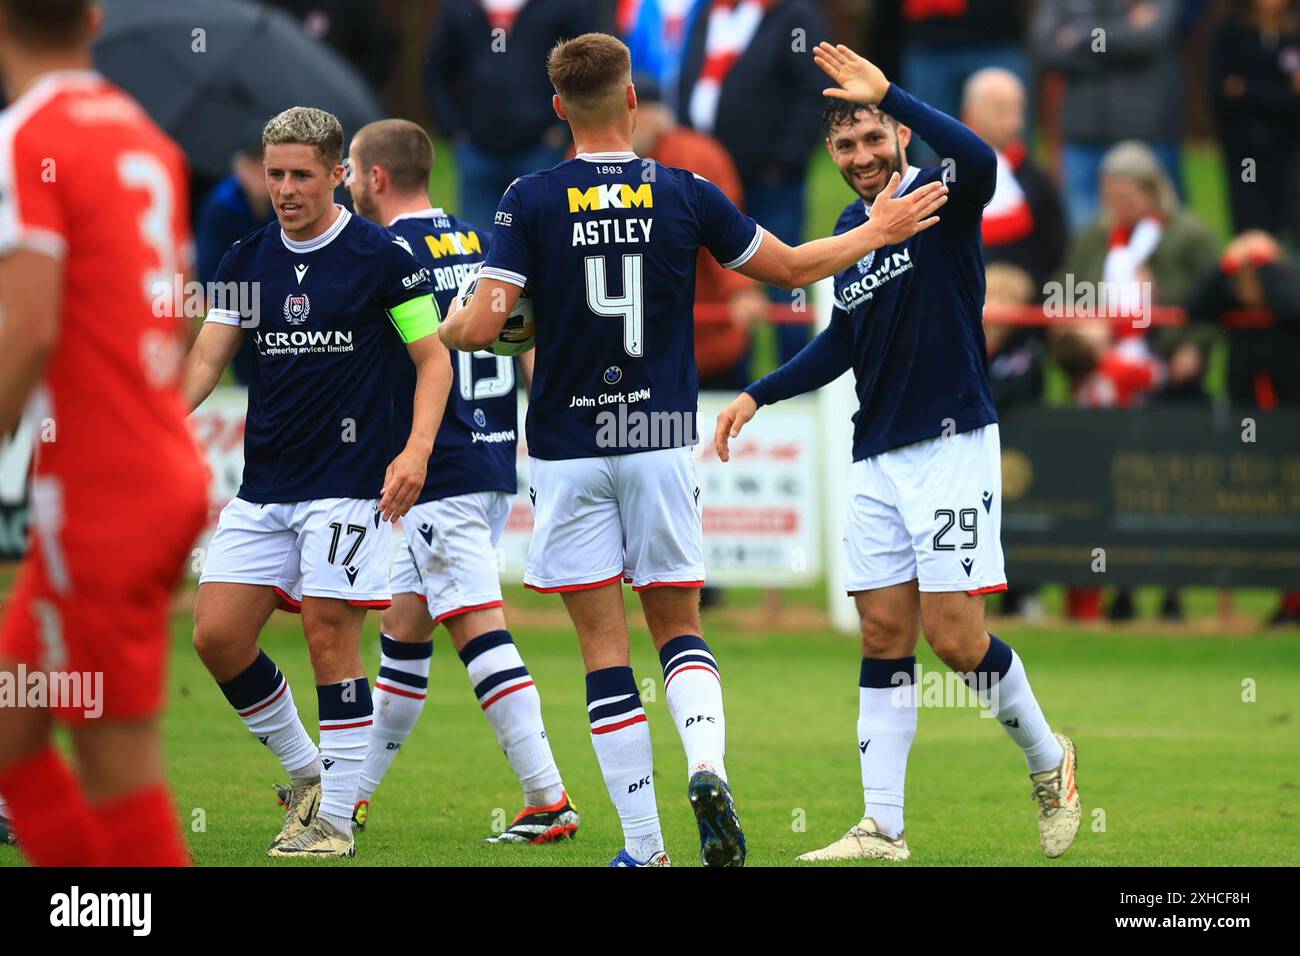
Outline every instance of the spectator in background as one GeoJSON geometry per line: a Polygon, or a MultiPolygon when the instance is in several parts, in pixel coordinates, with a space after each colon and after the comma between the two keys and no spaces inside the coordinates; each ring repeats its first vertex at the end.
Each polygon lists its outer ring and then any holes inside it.
{"type": "Polygon", "coordinates": [[[307,35],[327,44],[354,66],[378,96],[391,77],[393,65],[397,60],[397,36],[386,12],[372,0],[266,0],[270,6],[280,8],[298,20],[307,35]]]}
{"type": "MultiPolygon", "coordinates": [[[[1233,239],[1217,266],[1206,275],[1189,300],[1188,307],[1192,320],[1208,321],[1227,329],[1229,347],[1228,390],[1230,400],[1243,406],[1269,410],[1284,406],[1300,406],[1300,271],[1286,260],[1277,241],[1267,233],[1249,230],[1233,239]]],[[[1287,590],[1270,622],[1276,625],[1300,623],[1300,590],[1287,590]]]]}
{"type": "Polygon", "coordinates": [[[1111,323],[1105,319],[1086,319],[1067,326],[1054,327],[1049,336],[1052,356],[1067,377],[1075,405],[1088,408],[1133,408],[1147,404],[1152,394],[1164,383],[1167,373],[1165,365],[1145,349],[1134,348],[1132,339],[1116,340],[1111,323]]]}
{"type": "Polygon", "coordinates": [[[1079,229],[1096,214],[1098,203],[1098,171],[1108,148],[1123,140],[1146,140],[1176,185],[1180,182],[1181,98],[1181,65],[1175,50],[1178,21],[1178,0],[1041,0],[1031,26],[1030,45],[1039,67],[1064,74],[1065,90],[1061,119],[1064,144],[1062,155],[1064,192],[1071,228],[1079,229]]]}
{"type": "Polygon", "coordinates": [[[1044,388],[1043,345],[1040,337],[1017,334],[1018,326],[1013,323],[997,321],[1000,313],[1012,314],[1040,300],[1040,289],[1025,270],[1008,263],[993,263],[986,268],[986,310],[985,329],[990,381],[995,408],[1001,413],[1017,406],[1041,403],[1044,388]]]}
{"type": "Polygon", "coordinates": [[[589,0],[443,0],[426,59],[424,77],[428,102],[440,132],[453,141],[457,161],[460,215],[489,233],[502,194],[516,177],[555,165],[562,160],[569,141],[566,127],[552,109],[552,89],[546,78],[546,57],[558,40],[575,37],[598,27],[596,6],[589,0]]]}
{"type": "MultiPolygon", "coordinates": [[[[1041,289],[1024,269],[1008,263],[993,263],[986,268],[985,330],[989,377],[993,400],[1000,419],[1010,410],[1019,406],[1041,404],[1044,389],[1043,346],[1041,337],[1024,332],[1024,327],[998,320],[1000,312],[1015,316],[1024,308],[1039,301],[1041,289]]],[[[1011,584],[1001,597],[1000,613],[1008,616],[1024,614],[1035,618],[1040,612],[1034,589],[1011,584]]]]}
{"type": "MultiPolygon", "coordinates": [[[[695,327],[695,352],[701,388],[737,392],[750,383],[747,358],[752,327],[767,315],[768,301],[761,285],[733,270],[724,269],[706,250],[701,250],[697,265],[695,301],[698,316],[695,327]]],[[[632,145],[637,155],[668,166],[687,169],[710,180],[740,208],[744,208],[743,192],[736,168],[722,146],[708,135],[678,126],[673,113],[662,101],[659,85],[649,76],[634,76],[638,102],[637,121],[632,145]]]]}
{"type": "Polygon", "coordinates": [[[1015,73],[999,67],[988,67],[971,74],[963,90],[961,120],[996,150],[998,162],[996,184],[992,199],[984,208],[982,228],[986,263],[1007,263],[1026,271],[1036,291],[1032,301],[1041,301],[1044,286],[1056,273],[1064,257],[1068,239],[1063,208],[1054,183],[1030,155],[1022,139],[1025,126],[1026,95],[1024,85],[1015,73]]]}
{"type": "MultiPolygon", "coordinates": [[[[1050,351],[1057,364],[1067,376],[1075,404],[1090,408],[1131,408],[1143,405],[1165,380],[1166,370],[1163,362],[1138,346],[1140,342],[1132,337],[1115,340],[1114,329],[1108,319],[1090,319],[1052,328],[1049,332],[1050,351]]],[[[1102,614],[1102,588],[1075,586],[1066,589],[1066,614],[1073,619],[1098,619],[1102,614]]],[[[1128,620],[1136,616],[1132,589],[1122,588],[1116,591],[1108,616],[1113,620],[1128,620]]],[[[1170,618],[1182,617],[1177,591],[1166,591],[1161,615],[1170,618]]]]}
{"type": "Polygon", "coordinates": [[[1234,227],[1237,231],[1256,230],[1295,234],[1300,217],[1300,25],[1300,0],[1235,0],[1228,15],[1215,27],[1210,70],[1211,93],[1222,141],[1234,227]]]}
{"type": "MultiPolygon", "coordinates": [[[[1013,73],[1026,85],[1029,79],[1029,63],[1023,48],[1020,0],[902,0],[902,15],[905,22],[901,82],[908,92],[949,115],[957,116],[962,102],[963,86],[971,75],[982,68],[996,66],[1013,73]]],[[[913,164],[938,166],[938,161],[920,161],[910,156],[919,141],[915,136],[908,152],[913,164]]],[[[926,143],[926,156],[935,156],[926,143]]]]}
{"type": "MultiPolygon", "coordinates": [[[[1072,239],[1065,261],[1065,272],[1077,283],[1104,283],[1109,315],[1137,314],[1147,295],[1153,305],[1184,306],[1200,278],[1212,268],[1218,257],[1218,242],[1211,228],[1198,216],[1181,205],[1168,174],[1151,150],[1140,142],[1124,142],[1108,150],[1100,166],[1102,212],[1072,239]]],[[[1204,329],[1192,326],[1161,328],[1148,340],[1139,322],[1118,326],[1119,345],[1138,357],[1153,348],[1169,366],[1164,393],[1170,397],[1205,397],[1201,384],[1205,366],[1204,355],[1214,337],[1204,329]]]]}
{"type": "MultiPolygon", "coordinates": [[[[781,240],[789,244],[801,243],[807,208],[806,187],[808,164],[821,133],[820,121],[821,91],[828,84],[809,52],[827,33],[819,6],[811,0],[706,0],[689,27],[678,92],[677,113],[683,124],[716,137],[728,151],[741,177],[748,212],[781,240]]],[[[784,324],[776,327],[780,362],[791,359],[810,339],[809,326],[784,324]]],[[[768,292],[775,302],[791,302],[793,293],[771,287],[768,292]]]]}
{"type": "Polygon", "coordinates": [[[660,89],[676,90],[687,31],[692,11],[700,0],[616,0],[616,32],[629,47],[633,71],[654,78],[660,89]]]}
{"type": "MultiPolygon", "coordinates": [[[[1072,240],[1065,267],[1075,284],[1095,282],[1104,316],[1141,315],[1148,298],[1151,305],[1185,306],[1196,285],[1218,258],[1218,241],[1207,223],[1180,204],[1170,177],[1150,148],[1140,142],[1122,142],[1111,148],[1101,162],[1102,213],[1072,240]]],[[[1115,326],[1105,322],[1107,338],[1113,333],[1115,342],[1098,351],[1098,365],[1091,376],[1074,381],[1076,400],[1092,407],[1130,407],[1148,398],[1204,400],[1205,355],[1214,338],[1212,331],[1198,326],[1168,326],[1156,330],[1148,340],[1143,322],[1131,322],[1115,326]]],[[[1135,615],[1132,592],[1119,590],[1108,614],[1114,620],[1128,620],[1135,615]]],[[[1166,591],[1160,613],[1166,619],[1181,619],[1182,609],[1177,591],[1166,591]]]]}
{"type": "MultiPolygon", "coordinates": [[[[249,130],[244,143],[232,157],[230,174],[214,186],[203,200],[195,221],[194,238],[198,279],[205,284],[214,280],[221,258],[233,243],[265,225],[275,216],[264,178],[261,123],[249,130]]],[[[247,384],[252,374],[253,336],[246,336],[230,365],[239,383],[247,384]]]]}

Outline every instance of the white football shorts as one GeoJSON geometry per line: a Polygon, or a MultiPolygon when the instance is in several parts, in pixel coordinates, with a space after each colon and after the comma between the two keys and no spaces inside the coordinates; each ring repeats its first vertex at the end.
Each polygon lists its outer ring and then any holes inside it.
{"type": "Polygon", "coordinates": [[[637,590],[657,586],[699,587],[704,583],[703,542],[698,480],[690,446],[610,456],[557,460],[530,459],[530,493],[535,511],[534,526],[526,560],[524,585],[539,592],[582,590],[625,580],[637,590]]]}
{"type": "Polygon", "coordinates": [[[920,591],[986,593],[1007,590],[1001,541],[1001,463],[998,425],[992,424],[975,430],[919,442],[851,463],[844,543],[848,566],[849,593],[886,587],[917,579],[920,591]]]}
{"type": "Polygon", "coordinates": [[[503,492],[494,491],[461,495],[414,505],[401,522],[406,545],[399,548],[390,576],[390,586],[393,594],[412,593],[426,601],[430,615],[436,623],[470,611],[502,606],[496,546],[504,530],[511,508],[511,496],[503,492]]]}
{"type": "Polygon", "coordinates": [[[355,606],[385,608],[391,603],[388,587],[389,527],[380,520],[377,499],[331,498],[292,503],[257,504],[235,497],[222,509],[217,528],[210,541],[199,583],[222,582],[270,586],[276,589],[286,610],[299,610],[303,596],[342,599],[355,606]]]}

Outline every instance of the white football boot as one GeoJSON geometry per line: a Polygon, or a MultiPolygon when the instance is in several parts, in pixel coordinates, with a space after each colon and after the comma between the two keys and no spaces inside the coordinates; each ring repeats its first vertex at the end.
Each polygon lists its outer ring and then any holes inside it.
{"type": "Polygon", "coordinates": [[[911,858],[904,832],[892,839],[881,833],[875,821],[870,817],[865,817],[839,840],[819,850],[809,851],[797,857],[798,861],[817,862],[869,859],[903,861],[911,858]]]}
{"type": "Polygon", "coordinates": [[[1030,774],[1033,783],[1032,796],[1039,803],[1038,826],[1041,846],[1047,858],[1061,857],[1072,845],[1081,822],[1081,803],[1076,785],[1077,752],[1074,744],[1068,736],[1057,732],[1055,736],[1065,753],[1061,763],[1056,769],[1030,774]]]}
{"type": "Polygon", "coordinates": [[[308,828],[291,839],[273,845],[267,852],[270,857],[294,857],[339,858],[355,856],[355,841],[352,833],[340,830],[324,818],[317,816],[308,828]]]}
{"type": "Polygon", "coordinates": [[[285,842],[295,838],[308,829],[315,818],[321,800],[321,786],[320,779],[294,785],[274,785],[279,804],[285,808],[285,818],[281,829],[269,847],[268,851],[285,842]]]}

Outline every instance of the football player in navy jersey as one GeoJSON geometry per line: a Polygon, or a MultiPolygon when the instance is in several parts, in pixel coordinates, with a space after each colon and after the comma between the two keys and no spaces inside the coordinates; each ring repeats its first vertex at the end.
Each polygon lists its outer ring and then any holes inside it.
{"type": "MultiPolygon", "coordinates": [[[[494,842],[541,844],[575,835],[580,820],[565,791],[543,723],[539,693],[506,626],[495,551],[517,490],[516,463],[517,400],[515,359],[482,352],[452,352],[453,385],[422,491],[401,524],[406,542],[389,577],[394,604],[382,613],[380,671],[374,686],[375,718],[353,818],[358,828],[365,827],[371,797],[412,730],[426,699],[434,626],[443,623],[468,672],[479,703],[523,789],[524,808],[494,842]]],[[[436,300],[444,312],[465,276],[483,261],[483,234],[473,225],[430,205],[428,186],[434,159],[433,146],[423,128],[407,120],[387,119],[364,126],[351,140],[348,184],[358,213],[388,226],[429,270],[436,300]]],[[[416,369],[408,359],[397,356],[394,392],[399,434],[408,429],[416,369]]],[[[519,362],[531,369],[531,354],[519,362]]]]}
{"type": "Polygon", "coordinates": [[[932,226],[947,189],[938,182],[899,200],[883,195],[870,222],[841,235],[789,248],[737,209],[715,185],[687,171],[640,160],[630,149],[637,104],[627,48],[611,35],[589,34],[556,45],[547,60],[557,114],[571,124],[577,158],[518,180],[506,191],[497,213],[491,248],[472,297],[440,329],[444,342],[454,349],[482,348],[496,340],[524,287],[529,287],[536,332],[536,364],[526,425],[535,519],[523,580],[534,591],[561,593],[579,636],[585,663],[592,741],[626,838],[614,866],[668,865],[654,793],[649,730],[629,661],[628,632],[621,587],[626,580],[638,593],[663,667],[665,696],[687,754],[688,796],[699,824],[702,861],[709,866],[741,866],[746,848],[725,772],[723,700],[717,660],[700,634],[699,593],[704,577],[699,491],[692,458],[699,382],[693,354],[693,300],[697,254],[705,246],[720,263],[766,283],[796,288],[843,269],[873,250],[932,226]]]}
{"type": "Polygon", "coordinates": [[[195,407],[209,394],[248,329],[257,346],[249,392],[243,481],[237,496],[224,508],[204,562],[195,611],[194,642],[199,655],[251,732],[280,759],[291,781],[280,793],[287,810],[283,827],[267,851],[270,856],[354,856],[351,820],[372,722],[371,696],[359,650],[365,609],[388,607],[389,522],[407,513],[424,487],[427,465],[453,378],[448,353],[435,334],[440,315],[425,269],[389,231],[334,204],[333,193],[343,179],[343,130],[334,115],[299,106],[271,118],[264,131],[266,181],[278,219],[232,246],[219,265],[217,290],[260,309],[235,308],[235,300],[211,306],[188,361],[186,395],[195,407]],[[302,726],[286,679],[259,646],[259,632],[277,604],[301,613],[317,687],[320,723],[319,750],[302,726]],[[409,432],[394,443],[392,379],[401,343],[415,368],[409,432]]]}
{"type": "Polygon", "coordinates": [[[921,628],[938,657],[963,676],[1025,754],[1037,803],[1040,843],[1047,856],[1058,857],[1070,847],[1080,823],[1074,744],[1048,725],[1017,654],[984,627],[984,595],[1007,589],[1000,541],[1001,473],[998,427],[988,379],[982,317],[985,287],[980,218],[994,188],[997,161],[993,150],[962,124],[914,99],[847,47],[821,44],[813,55],[837,86],[826,91],[827,149],[857,197],[842,214],[835,232],[851,231],[874,219],[879,195],[894,191],[904,195],[937,181],[949,182],[949,202],[939,227],[887,246],[837,272],[831,325],[795,358],[748,388],[719,416],[714,439],[720,459],[759,407],[821,387],[852,368],[858,394],[845,546],[862,635],[858,736],[865,805],[864,818],[842,838],[800,860],[908,859],[902,816],[906,763],[917,720],[915,645],[921,628]],[[909,167],[905,151],[914,130],[944,159],[941,168],[909,167]]]}

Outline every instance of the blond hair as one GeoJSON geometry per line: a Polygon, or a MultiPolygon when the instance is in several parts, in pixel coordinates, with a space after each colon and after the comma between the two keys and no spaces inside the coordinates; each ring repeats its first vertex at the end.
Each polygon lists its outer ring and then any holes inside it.
{"type": "Polygon", "coordinates": [[[1007,263],[991,263],[986,268],[986,302],[998,305],[1030,305],[1036,298],[1033,279],[1025,270],[1007,263]]]}
{"type": "Polygon", "coordinates": [[[329,170],[341,163],[343,155],[343,131],[340,121],[331,113],[311,107],[295,106],[283,111],[270,119],[264,128],[262,138],[263,148],[274,145],[301,144],[313,147],[319,158],[329,170]]]}
{"type": "Polygon", "coordinates": [[[1154,152],[1144,143],[1134,140],[1119,142],[1105,153],[1101,163],[1100,174],[1102,178],[1113,177],[1131,181],[1150,196],[1160,214],[1167,219],[1179,212],[1180,204],[1172,180],[1154,152]]]}

